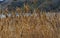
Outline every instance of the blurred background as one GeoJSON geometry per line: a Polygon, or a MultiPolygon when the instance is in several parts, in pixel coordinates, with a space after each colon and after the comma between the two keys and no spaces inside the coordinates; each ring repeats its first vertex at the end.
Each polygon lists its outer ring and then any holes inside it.
{"type": "Polygon", "coordinates": [[[28,4],[31,9],[39,8],[40,10],[45,11],[60,11],[60,0],[5,0],[3,1],[5,2],[1,3],[0,4],[2,4],[3,8],[2,6],[3,9],[7,8],[16,9],[14,8],[19,7],[24,8],[24,4],[28,4]]]}

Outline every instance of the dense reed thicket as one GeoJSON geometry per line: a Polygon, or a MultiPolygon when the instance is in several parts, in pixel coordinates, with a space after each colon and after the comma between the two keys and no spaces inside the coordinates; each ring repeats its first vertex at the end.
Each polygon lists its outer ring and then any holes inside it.
{"type": "Polygon", "coordinates": [[[4,9],[6,10],[2,11],[2,13],[0,11],[0,14],[3,14],[2,16],[6,17],[4,18],[0,18],[0,38],[60,38],[60,13],[48,13],[40,11],[38,8],[33,10],[34,11],[30,11],[30,9],[28,5],[24,5],[24,9],[20,8],[17,7],[16,10],[13,10],[13,9],[9,11],[7,10],[9,9],[4,9]]]}

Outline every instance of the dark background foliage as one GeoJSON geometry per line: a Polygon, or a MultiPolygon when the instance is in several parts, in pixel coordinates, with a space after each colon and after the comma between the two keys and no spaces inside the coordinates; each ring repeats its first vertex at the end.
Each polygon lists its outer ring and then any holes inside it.
{"type": "Polygon", "coordinates": [[[13,3],[12,1],[10,5],[9,3],[10,6],[14,8],[19,7],[23,7],[21,8],[25,7],[23,6],[25,3],[29,5],[31,8],[32,9],[38,8],[43,11],[53,11],[51,10],[56,11],[60,11],[60,0],[24,0],[26,1],[22,0],[13,0],[13,3]]]}

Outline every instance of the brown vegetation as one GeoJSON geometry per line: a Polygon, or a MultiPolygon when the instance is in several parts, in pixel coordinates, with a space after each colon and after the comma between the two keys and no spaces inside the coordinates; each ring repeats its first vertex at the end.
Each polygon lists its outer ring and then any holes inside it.
{"type": "MultiPolygon", "coordinates": [[[[60,38],[60,16],[58,14],[54,13],[44,13],[46,12],[41,13],[38,9],[34,10],[34,11],[30,16],[20,15],[20,10],[19,12],[20,9],[15,10],[18,11],[19,15],[19,17],[16,17],[13,11],[12,13],[12,17],[7,17],[3,19],[0,18],[0,38],[60,38]],[[34,13],[35,12],[37,13],[34,13]],[[50,15],[50,16],[49,17],[49,15],[50,15]]],[[[6,12],[8,12],[7,10],[6,12]]],[[[21,12],[21,14],[22,14],[22,13],[21,12]]]]}

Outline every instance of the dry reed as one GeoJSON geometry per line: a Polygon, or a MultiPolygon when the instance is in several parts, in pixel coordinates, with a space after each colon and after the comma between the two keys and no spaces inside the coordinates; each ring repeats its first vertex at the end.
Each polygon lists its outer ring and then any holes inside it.
{"type": "MultiPolygon", "coordinates": [[[[45,13],[45,12],[42,13],[38,9],[34,10],[34,12],[30,16],[21,15],[22,13],[20,14],[21,11],[20,10],[18,7],[16,11],[17,11],[17,13],[19,13],[19,17],[17,17],[15,16],[15,12],[14,11],[12,11],[12,16],[11,17],[7,17],[3,19],[0,18],[0,38],[60,38],[60,16],[58,14],[55,14],[55,13],[50,13],[50,14],[49,13],[45,13]],[[35,14],[34,12],[36,12],[35,14]],[[50,15],[51,14],[51,15],[50,15]],[[49,15],[50,15],[50,16],[49,15]]],[[[5,13],[9,11],[5,11],[5,13]]],[[[29,11],[29,10],[26,10],[26,11],[29,11]]],[[[26,7],[25,9],[27,9],[26,7]]]]}

